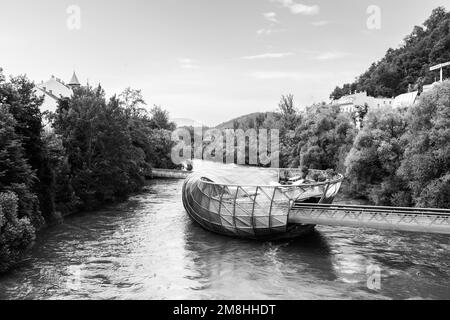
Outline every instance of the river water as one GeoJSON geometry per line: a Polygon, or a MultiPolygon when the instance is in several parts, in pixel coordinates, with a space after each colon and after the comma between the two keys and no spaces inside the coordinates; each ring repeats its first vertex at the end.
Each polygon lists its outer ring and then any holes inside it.
{"type": "Polygon", "coordinates": [[[318,226],[316,232],[310,236],[285,242],[261,242],[240,240],[212,234],[193,223],[185,212],[181,200],[182,180],[152,180],[148,190],[124,203],[109,206],[100,211],[80,214],[67,218],[63,224],[50,228],[41,234],[27,261],[13,271],[0,277],[0,299],[391,299],[450,299],[450,245],[448,236],[318,226]],[[380,270],[380,283],[377,276],[380,270]]]}

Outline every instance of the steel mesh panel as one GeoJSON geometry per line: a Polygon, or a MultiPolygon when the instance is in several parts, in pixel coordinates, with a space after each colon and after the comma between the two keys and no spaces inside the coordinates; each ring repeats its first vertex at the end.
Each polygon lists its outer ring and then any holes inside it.
{"type": "MultiPolygon", "coordinates": [[[[197,174],[192,174],[187,178],[183,187],[183,201],[186,209],[193,219],[208,229],[219,233],[253,238],[259,236],[263,237],[288,232],[288,219],[291,208],[296,202],[309,197],[318,198],[324,201],[335,196],[339,189],[340,183],[332,184],[327,188],[328,183],[310,185],[288,186],[281,185],[277,186],[245,186],[220,184],[215,184],[212,179],[203,177],[197,174]]],[[[291,171],[288,175],[301,174],[301,170],[291,171]]]]}
{"type": "Polygon", "coordinates": [[[220,201],[216,199],[212,198],[210,198],[209,206],[209,210],[214,213],[219,214],[220,206],[220,201]]]}
{"type": "Polygon", "coordinates": [[[221,222],[224,227],[233,228],[233,231],[235,227],[234,226],[234,221],[232,217],[231,216],[229,217],[225,216],[221,216],[221,222]]]}

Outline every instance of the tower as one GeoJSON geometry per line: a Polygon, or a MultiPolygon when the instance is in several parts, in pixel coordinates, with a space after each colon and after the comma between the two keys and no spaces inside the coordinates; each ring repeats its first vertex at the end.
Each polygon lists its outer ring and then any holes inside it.
{"type": "Polygon", "coordinates": [[[73,89],[77,88],[81,86],[77,77],[75,71],[74,72],[71,79],[68,84],[68,86],[72,89],[73,89]]]}

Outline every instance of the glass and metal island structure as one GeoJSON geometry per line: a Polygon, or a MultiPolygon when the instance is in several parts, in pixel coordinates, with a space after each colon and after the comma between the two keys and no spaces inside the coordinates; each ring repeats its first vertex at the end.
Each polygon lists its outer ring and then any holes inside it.
{"type": "Polygon", "coordinates": [[[221,172],[205,173],[194,173],[187,177],[183,185],[182,198],[185,209],[191,218],[207,230],[217,233],[237,237],[264,240],[288,239],[306,234],[314,229],[314,224],[293,223],[290,219],[291,210],[296,203],[314,203],[331,204],[339,191],[344,176],[325,171],[313,170],[306,172],[299,169],[271,169],[231,167],[221,172]]]}

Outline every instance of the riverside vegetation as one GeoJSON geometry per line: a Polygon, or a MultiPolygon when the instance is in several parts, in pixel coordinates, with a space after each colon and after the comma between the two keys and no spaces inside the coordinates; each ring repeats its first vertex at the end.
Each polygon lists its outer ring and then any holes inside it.
{"type": "Polygon", "coordinates": [[[122,200],[132,193],[140,191],[144,184],[146,175],[152,167],[174,168],[169,156],[172,147],[171,134],[175,127],[169,120],[168,113],[156,105],[148,114],[143,107],[144,103],[140,91],[127,89],[120,95],[107,100],[102,86],[94,87],[88,86],[77,88],[71,98],[61,100],[55,114],[42,114],[39,109],[44,99],[36,93],[33,83],[24,76],[13,77],[8,81],[0,70],[0,272],[7,270],[23,258],[23,254],[33,244],[37,231],[46,225],[60,221],[64,215],[83,210],[93,210],[104,204],[122,200]],[[53,130],[44,130],[43,123],[52,122],[53,130]]]}

